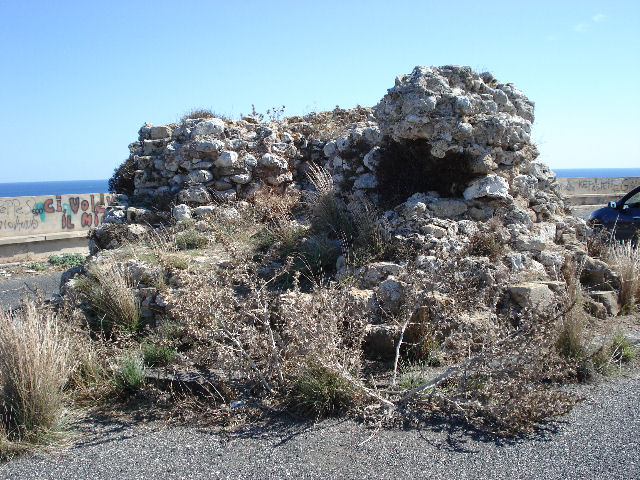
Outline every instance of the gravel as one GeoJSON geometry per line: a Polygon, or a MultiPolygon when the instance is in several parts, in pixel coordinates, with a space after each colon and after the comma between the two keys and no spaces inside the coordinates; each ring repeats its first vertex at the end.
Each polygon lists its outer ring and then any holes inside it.
{"type": "Polygon", "coordinates": [[[31,454],[0,465],[0,479],[144,479],[155,478],[178,479],[207,478],[432,478],[436,479],[493,478],[529,478],[542,479],[587,478],[595,479],[640,478],[640,377],[635,369],[629,374],[609,380],[605,383],[580,387],[578,392],[586,398],[570,413],[533,436],[516,440],[495,439],[465,430],[463,426],[445,423],[418,430],[371,430],[351,421],[329,420],[316,424],[277,423],[226,434],[201,428],[168,426],[156,423],[138,424],[94,421],[85,425],[78,439],[67,449],[31,454]]]}

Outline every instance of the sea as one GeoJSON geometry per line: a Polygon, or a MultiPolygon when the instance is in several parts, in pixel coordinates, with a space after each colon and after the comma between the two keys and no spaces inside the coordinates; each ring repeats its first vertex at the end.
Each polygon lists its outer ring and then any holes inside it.
{"type": "MultiPolygon", "coordinates": [[[[104,193],[108,192],[108,179],[95,180],[56,181],[38,182],[28,182],[0,183],[0,197],[29,196],[52,195],[94,193],[104,193]]],[[[601,177],[640,177],[640,168],[606,168],[588,169],[581,168],[577,169],[552,169],[558,177],[584,177],[588,178],[601,177]]]]}
{"type": "Polygon", "coordinates": [[[105,193],[109,192],[107,179],[102,179],[98,180],[85,180],[63,181],[28,182],[0,183],[0,197],[31,196],[72,194],[95,193],[105,193]]]}

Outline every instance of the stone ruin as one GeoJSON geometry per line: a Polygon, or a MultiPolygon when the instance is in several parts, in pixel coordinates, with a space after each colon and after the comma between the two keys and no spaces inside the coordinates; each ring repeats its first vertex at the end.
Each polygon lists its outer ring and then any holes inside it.
{"type": "Polygon", "coordinates": [[[218,118],[187,119],[175,124],[160,126],[146,124],[139,130],[139,140],[130,145],[130,160],[135,166],[134,197],[173,197],[176,203],[209,204],[214,200],[247,198],[266,185],[281,190],[306,188],[306,164],[312,161],[324,166],[333,176],[335,185],[345,192],[362,192],[378,203],[381,197],[393,196],[398,204],[417,193],[424,195],[425,205],[436,216],[485,220],[499,208],[519,223],[536,223],[564,213],[563,204],[553,187],[554,175],[546,165],[536,160],[538,153],[530,138],[534,105],[514,85],[500,83],[488,73],[478,74],[467,67],[448,66],[444,67],[416,67],[410,75],[402,75],[374,109],[359,108],[360,120],[336,129],[317,127],[323,118],[318,114],[290,118],[279,122],[260,123],[253,116],[234,122],[218,118]]]}
{"type": "MultiPolygon", "coordinates": [[[[322,166],[332,175],[336,190],[344,196],[356,194],[365,196],[385,210],[394,234],[441,238],[465,229],[469,222],[485,222],[497,217],[508,229],[509,241],[517,251],[538,256],[556,243],[569,244],[584,237],[584,224],[566,214],[563,202],[555,188],[555,175],[538,157],[537,149],[530,139],[534,105],[512,84],[499,83],[490,73],[477,74],[468,67],[447,66],[443,67],[416,67],[410,74],[397,76],[395,84],[373,109],[359,107],[351,111],[328,112],[264,123],[252,116],[235,122],[219,118],[190,118],[177,123],[160,126],[146,124],[139,130],[139,140],[131,144],[129,162],[135,169],[133,199],[143,199],[149,205],[182,204],[175,212],[185,212],[191,207],[229,200],[251,199],[256,192],[266,188],[281,192],[309,189],[306,173],[310,161],[322,166]],[[342,113],[342,122],[336,122],[337,113],[342,113]]],[[[149,223],[168,216],[168,211],[120,206],[111,208],[104,222],[136,221],[149,223]]]]}
{"type": "MultiPolygon", "coordinates": [[[[477,232],[487,232],[506,248],[500,259],[470,258],[468,267],[490,285],[506,284],[512,303],[519,308],[541,308],[553,303],[554,296],[567,291],[561,272],[569,260],[585,264],[583,278],[590,285],[603,285],[603,266],[595,260],[586,261],[585,242],[587,228],[583,221],[568,215],[555,186],[555,175],[538,157],[538,151],[530,138],[535,105],[512,84],[499,82],[489,73],[480,74],[461,66],[419,67],[400,77],[375,107],[319,113],[267,122],[252,116],[236,121],[220,118],[190,118],[165,126],[142,125],[138,140],[130,145],[129,161],[136,173],[130,203],[146,203],[147,207],[130,206],[126,200],[106,211],[104,223],[152,223],[174,217],[178,220],[211,211],[219,203],[250,200],[263,189],[284,194],[311,188],[306,175],[310,161],[330,172],[336,190],[342,197],[363,196],[381,208],[391,236],[418,247],[417,266],[426,271],[437,271],[451,254],[464,252],[477,232]],[[150,208],[162,204],[171,205],[165,209],[150,208]]],[[[362,292],[391,308],[403,284],[399,265],[382,262],[361,268],[362,292]]],[[[479,316],[471,312],[469,324],[494,314],[481,305],[479,316]]],[[[93,251],[106,246],[100,238],[100,228],[93,234],[93,251]]],[[[609,271],[607,286],[598,288],[611,291],[616,280],[609,271]]],[[[606,301],[593,298],[611,310],[610,294],[606,301]]]]}

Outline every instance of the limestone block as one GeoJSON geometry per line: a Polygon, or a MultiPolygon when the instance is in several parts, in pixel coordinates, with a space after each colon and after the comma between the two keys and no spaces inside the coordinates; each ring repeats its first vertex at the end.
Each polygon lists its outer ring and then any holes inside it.
{"type": "Polygon", "coordinates": [[[237,164],[238,156],[237,152],[231,151],[223,151],[218,157],[215,161],[215,166],[222,168],[229,168],[234,166],[237,164]]]}
{"type": "Polygon", "coordinates": [[[447,229],[433,224],[429,224],[421,228],[421,232],[427,235],[431,235],[436,238],[443,238],[447,236],[447,229]]]}
{"type": "Polygon", "coordinates": [[[376,296],[382,307],[386,312],[395,313],[401,305],[404,293],[405,284],[392,276],[391,276],[379,284],[378,288],[376,290],[376,296]]]}
{"type": "Polygon", "coordinates": [[[216,118],[211,118],[203,120],[197,124],[193,131],[194,135],[206,135],[219,136],[223,134],[225,127],[225,123],[222,119],[216,118]]]}
{"type": "Polygon", "coordinates": [[[149,156],[150,155],[157,155],[162,153],[164,149],[166,144],[165,140],[143,140],[143,155],[149,156]]]}
{"type": "Polygon", "coordinates": [[[367,265],[361,273],[364,284],[371,287],[375,286],[388,277],[398,275],[403,267],[398,264],[390,262],[378,262],[367,265]]]}
{"type": "Polygon", "coordinates": [[[395,325],[386,325],[369,324],[365,328],[363,347],[364,352],[370,356],[386,359],[390,359],[394,358],[395,352],[395,347],[399,338],[400,332],[400,327],[395,325]]]}
{"type": "Polygon", "coordinates": [[[200,139],[195,142],[195,151],[205,153],[210,153],[219,152],[223,150],[225,145],[222,141],[215,139],[200,139]]]}
{"type": "Polygon", "coordinates": [[[466,200],[470,200],[483,197],[498,198],[511,198],[509,195],[509,184],[505,178],[494,175],[487,175],[473,181],[463,193],[463,195],[466,200]]]}
{"type": "Polygon", "coordinates": [[[288,168],[288,162],[284,159],[274,154],[266,153],[260,158],[259,162],[262,166],[266,168],[277,169],[283,170],[288,168]]]}
{"type": "Polygon", "coordinates": [[[169,126],[154,126],[150,128],[150,138],[153,140],[157,139],[161,139],[171,137],[172,131],[169,126]]]}
{"type": "Polygon", "coordinates": [[[187,176],[188,180],[194,183],[205,183],[213,179],[213,175],[210,171],[206,170],[192,170],[187,176]]]}
{"type": "Polygon", "coordinates": [[[211,202],[211,196],[205,187],[201,185],[196,186],[192,186],[182,190],[178,194],[178,201],[185,203],[193,203],[206,204],[211,202]]]}
{"type": "Polygon", "coordinates": [[[452,218],[457,217],[465,213],[468,209],[466,202],[460,200],[444,199],[438,199],[427,204],[427,206],[434,216],[444,218],[452,218]]]}
{"type": "Polygon", "coordinates": [[[172,217],[178,221],[191,218],[192,217],[192,213],[191,209],[188,205],[184,204],[180,204],[173,207],[172,212],[172,217]]]}
{"type": "Polygon", "coordinates": [[[508,290],[512,298],[517,304],[523,308],[530,308],[537,311],[541,311],[553,304],[554,300],[554,294],[545,283],[535,282],[527,282],[510,286],[508,290]]]}

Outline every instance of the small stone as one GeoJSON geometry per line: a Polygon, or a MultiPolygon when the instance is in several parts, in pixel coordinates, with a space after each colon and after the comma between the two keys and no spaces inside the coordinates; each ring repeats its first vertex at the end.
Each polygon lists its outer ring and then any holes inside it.
{"type": "Polygon", "coordinates": [[[199,206],[197,207],[193,210],[193,214],[197,217],[201,217],[210,214],[215,211],[217,207],[213,205],[203,205],[205,206],[199,206]]]}
{"type": "Polygon", "coordinates": [[[285,173],[275,176],[269,176],[265,178],[265,181],[270,185],[274,186],[278,186],[284,183],[290,182],[293,180],[293,176],[291,172],[285,172],[285,173]]]}
{"type": "Polygon", "coordinates": [[[245,165],[247,168],[252,169],[256,166],[258,162],[254,155],[245,155],[242,159],[242,161],[245,165]]]}
{"type": "Polygon", "coordinates": [[[323,148],[323,152],[326,157],[331,157],[335,154],[337,150],[336,143],[335,141],[330,141],[325,144],[323,148]]]}
{"type": "Polygon", "coordinates": [[[375,147],[364,156],[363,163],[369,170],[375,171],[380,163],[381,159],[380,147],[375,147]]]}
{"type": "Polygon", "coordinates": [[[243,184],[248,184],[251,180],[252,177],[250,173],[247,173],[243,174],[238,174],[230,176],[230,180],[235,183],[238,184],[245,185],[243,184]]]}

